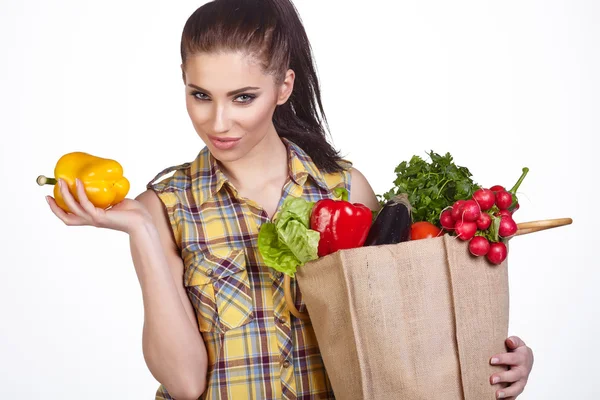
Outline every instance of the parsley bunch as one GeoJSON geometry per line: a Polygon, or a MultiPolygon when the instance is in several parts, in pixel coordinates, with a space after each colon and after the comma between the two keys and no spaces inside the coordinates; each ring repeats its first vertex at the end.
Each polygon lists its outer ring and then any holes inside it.
{"type": "Polygon", "coordinates": [[[455,165],[449,152],[442,156],[432,151],[428,154],[431,161],[427,162],[417,155],[413,156],[409,163],[405,161],[399,164],[395,170],[397,178],[394,182],[394,187],[382,196],[384,200],[380,200],[383,204],[397,194],[407,193],[412,209],[413,222],[427,221],[440,227],[439,219],[441,212],[446,208],[453,205],[455,201],[469,199],[479,187],[472,179],[470,171],[465,167],[455,165]]]}

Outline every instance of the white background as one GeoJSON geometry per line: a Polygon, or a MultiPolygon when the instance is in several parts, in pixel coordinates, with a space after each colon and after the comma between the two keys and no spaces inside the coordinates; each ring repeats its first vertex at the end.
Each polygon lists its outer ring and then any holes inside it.
{"type": "MultiPolygon", "coordinates": [[[[592,0],[447,1],[320,1],[296,0],[314,48],[334,143],[367,177],[378,194],[390,189],[396,164],[431,149],[452,154],[459,165],[468,166],[479,184],[512,186],[525,165],[532,170],[523,185],[518,222],[572,216],[574,225],[513,240],[510,258],[511,317],[509,333],[519,335],[534,351],[536,361],[523,399],[598,399],[600,315],[598,244],[598,151],[591,138],[600,131],[600,27],[600,3],[592,0]]],[[[54,217],[43,198],[52,189],[34,184],[38,174],[52,174],[56,160],[64,153],[79,150],[119,160],[132,184],[130,197],[134,197],[161,168],[191,160],[202,146],[187,117],[180,71],[179,40],[185,20],[202,2],[31,0],[2,0],[0,7],[0,98],[2,235],[0,257],[0,383],[3,399],[151,399],[158,385],[146,368],[141,349],[142,301],[125,234],[91,228],[68,228],[54,217]]]]}

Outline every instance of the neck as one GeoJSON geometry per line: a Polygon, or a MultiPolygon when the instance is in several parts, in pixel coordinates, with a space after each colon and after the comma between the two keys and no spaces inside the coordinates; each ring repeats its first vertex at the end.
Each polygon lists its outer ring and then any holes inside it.
{"type": "Polygon", "coordinates": [[[244,187],[252,187],[261,186],[265,182],[281,179],[287,175],[288,171],[287,152],[286,146],[278,135],[274,127],[271,127],[268,134],[247,154],[243,157],[235,161],[220,163],[222,170],[231,182],[238,190],[244,187]]]}

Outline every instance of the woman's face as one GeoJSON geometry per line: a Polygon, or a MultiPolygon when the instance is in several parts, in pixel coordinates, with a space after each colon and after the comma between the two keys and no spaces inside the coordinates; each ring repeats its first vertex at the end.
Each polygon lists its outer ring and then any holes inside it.
{"type": "Polygon", "coordinates": [[[242,53],[232,52],[219,53],[201,53],[187,58],[186,63],[183,67],[186,96],[186,107],[194,127],[215,158],[222,162],[230,162],[242,158],[266,138],[276,134],[272,121],[272,116],[277,105],[285,103],[292,91],[294,75],[289,70],[283,84],[276,84],[273,75],[265,73],[257,62],[242,53]]]}

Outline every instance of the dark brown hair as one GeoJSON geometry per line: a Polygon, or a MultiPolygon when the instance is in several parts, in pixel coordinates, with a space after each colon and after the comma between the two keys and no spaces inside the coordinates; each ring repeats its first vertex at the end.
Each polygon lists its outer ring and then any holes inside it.
{"type": "Polygon", "coordinates": [[[340,155],[326,139],[327,120],[324,112],[320,95],[320,88],[309,41],[297,11],[290,0],[215,0],[198,8],[188,19],[183,30],[181,45],[182,64],[185,64],[187,57],[200,52],[225,51],[243,51],[252,55],[261,62],[265,71],[274,75],[277,82],[282,82],[288,68],[295,71],[295,80],[293,92],[286,103],[277,107],[273,117],[274,125],[279,135],[297,144],[312,158],[318,168],[326,172],[340,171],[340,155]]]}

